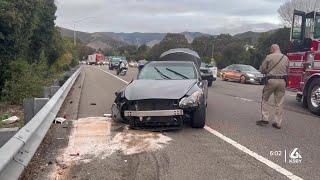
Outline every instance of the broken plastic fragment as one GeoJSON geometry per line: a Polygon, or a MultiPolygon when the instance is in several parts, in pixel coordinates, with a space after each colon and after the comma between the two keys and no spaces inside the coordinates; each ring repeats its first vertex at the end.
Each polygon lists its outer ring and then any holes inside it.
{"type": "Polygon", "coordinates": [[[8,124],[12,124],[20,120],[19,119],[17,116],[13,116],[9,118],[2,121],[3,123],[8,124]]]}
{"type": "Polygon", "coordinates": [[[54,122],[56,123],[60,123],[61,125],[65,120],[66,122],[66,119],[61,117],[57,117],[54,122]]]}

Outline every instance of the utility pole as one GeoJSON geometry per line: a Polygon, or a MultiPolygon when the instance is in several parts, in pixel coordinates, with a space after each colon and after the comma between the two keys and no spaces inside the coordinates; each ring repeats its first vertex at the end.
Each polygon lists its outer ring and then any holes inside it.
{"type": "Polygon", "coordinates": [[[214,56],[214,42],[212,45],[212,52],[211,57],[211,61],[215,60],[214,59],[213,54],[214,56]]]}
{"type": "Polygon", "coordinates": [[[74,22],[74,46],[76,46],[76,24],[74,22]]]}

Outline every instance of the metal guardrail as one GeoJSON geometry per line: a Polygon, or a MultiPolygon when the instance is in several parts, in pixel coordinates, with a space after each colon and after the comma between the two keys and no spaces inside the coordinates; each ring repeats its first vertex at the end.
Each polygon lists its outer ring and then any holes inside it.
{"type": "Polygon", "coordinates": [[[18,179],[20,175],[27,166],[46,134],[57,114],[60,108],[74,83],[81,71],[81,66],[64,84],[47,103],[30,121],[30,122],[18,131],[6,144],[1,147],[0,152],[0,179],[7,180],[13,180],[18,179]]]}

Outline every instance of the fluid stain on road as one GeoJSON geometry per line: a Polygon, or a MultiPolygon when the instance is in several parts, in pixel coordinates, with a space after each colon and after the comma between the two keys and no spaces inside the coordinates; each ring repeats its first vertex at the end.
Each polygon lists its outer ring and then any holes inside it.
{"type": "Polygon", "coordinates": [[[132,130],[131,130],[126,126],[119,131],[112,130],[116,124],[111,119],[104,117],[91,117],[87,118],[83,118],[73,122],[73,127],[69,138],[69,142],[68,146],[57,159],[59,160],[58,164],[63,164],[69,168],[61,167],[55,170],[52,175],[56,177],[59,176],[70,176],[68,168],[69,169],[82,163],[86,164],[99,159],[103,160],[115,153],[119,153],[128,156],[148,152],[154,152],[168,145],[172,139],[160,133],[132,130]]]}
{"type": "Polygon", "coordinates": [[[164,135],[159,133],[146,132],[142,131],[126,130],[123,132],[117,133],[111,142],[111,146],[115,146],[115,147],[126,155],[138,154],[138,153],[155,151],[162,148],[169,143],[172,139],[164,135]]]}

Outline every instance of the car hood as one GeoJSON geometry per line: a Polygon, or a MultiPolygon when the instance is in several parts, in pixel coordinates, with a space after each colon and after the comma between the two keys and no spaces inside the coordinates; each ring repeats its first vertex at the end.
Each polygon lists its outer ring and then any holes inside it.
{"type": "Polygon", "coordinates": [[[263,75],[259,72],[249,71],[243,71],[243,73],[250,74],[259,75],[263,75]]]}
{"type": "Polygon", "coordinates": [[[127,86],[124,93],[127,100],[133,100],[154,99],[179,99],[183,97],[197,82],[197,80],[135,80],[127,86]]]}

